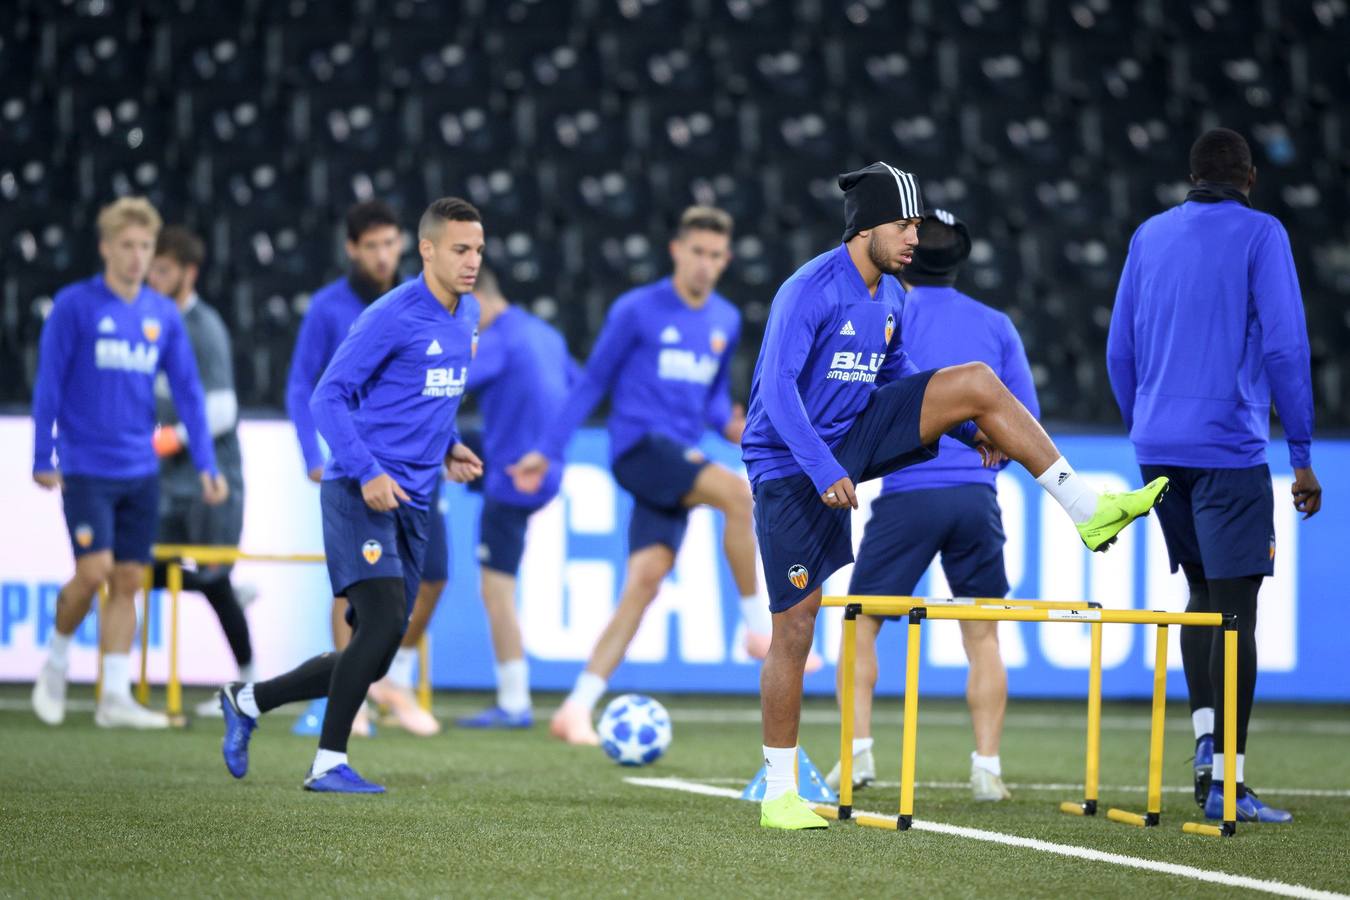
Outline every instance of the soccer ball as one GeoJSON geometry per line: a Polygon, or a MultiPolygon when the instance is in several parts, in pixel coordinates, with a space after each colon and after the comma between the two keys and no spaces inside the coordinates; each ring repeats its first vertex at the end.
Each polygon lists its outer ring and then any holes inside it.
{"type": "Polygon", "coordinates": [[[665,708],[657,701],[644,695],[626,694],[616,698],[607,706],[600,720],[598,728],[602,748],[609,757],[622,765],[639,766],[651,763],[662,756],[671,743],[673,734],[669,716],[665,708]]]}

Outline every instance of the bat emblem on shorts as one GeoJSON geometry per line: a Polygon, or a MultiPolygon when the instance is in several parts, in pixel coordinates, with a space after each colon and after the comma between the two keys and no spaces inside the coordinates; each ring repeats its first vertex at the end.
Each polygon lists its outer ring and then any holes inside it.
{"type": "Polygon", "coordinates": [[[895,318],[893,314],[888,314],[885,329],[885,341],[888,346],[895,330],[895,318]]]}
{"type": "Polygon", "coordinates": [[[793,586],[799,589],[805,589],[809,580],[809,573],[805,566],[798,564],[794,564],[788,571],[788,579],[793,586]]]}
{"type": "Polygon", "coordinates": [[[366,541],[362,547],[362,555],[368,564],[373,565],[378,562],[382,555],[382,545],[377,541],[372,539],[366,541]]]}
{"type": "Polygon", "coordinates": [[[87,524],[81,524],[75,530],[74,534],[77,544],[82,548],[87,548],[92,544],[94,537],[93,528],[87,524]]]}

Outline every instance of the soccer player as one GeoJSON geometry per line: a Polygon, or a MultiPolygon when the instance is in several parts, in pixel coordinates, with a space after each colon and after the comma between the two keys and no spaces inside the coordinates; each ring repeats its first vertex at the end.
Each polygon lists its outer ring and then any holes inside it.
{"type": "Polygon", "coordinates": [[[481,587],[493,645],[497,691],[496,704],[476,715],[459,719],[458,725],[474,728],[529,728],[533,722],[527,663],[516,608],[516,582],[530,516],[557,495],[563,472],[561,456],[552,459],[540,491],[528,495],[517,490],[505,467],[539,442],[543,428],[566,403],[569,385],[576,380],[578,369],[570,357],[563,337],[545,322],[506,300],[492,271],[480,270],[474,293],[481,306],[480,339],[477,356],[470,367],[468,390],[476,394],[483,416],[484,501],[481,512],[478,553],[481,569],[481,587]]]}
{"type": "MultiPolygon", "coordinates": [[[[1003,559],[1004,531],[995,488],[996,468],[983,466],[979,452],[943,435],[936,459],[884,476],[881,496],[873,503],[849,586],[849,594],[908,596],[939,551],[952,594],[963,597],[1003,597],[1009,589],[1003,559]]],[[[938,369],[970,362],[984,362],[1033,417],[1039,417],[1039,406],[1027,358],[1020,338],[1009,317],[958,291],[954,286],[961,265],[972,247],[967,225],[946,210],[926,210],[918,231],[919,242],[900,280],[906,291],[899,328],[911,360],[922,369],[938,369]]],[[[975,801],[1000,801],[1010,796],[1001,779],[999,748],[1007,697],[1006,672],[1000,655],[996,622],[960,622],[962,638],[969,664],[967,695],[975,736],[970,783],[975,801]]],[[[885,618],[864,616],[857,620],[854,767],[855,787],[875,780],[871,730],[871,710],[877,675],[876,640],[885,618]]],[[[826,780],[837,789],[841,770],[837,764],[826,780]]]]}
{"type": "Polygon", "coordinates": [[[573,433],[607,391],[613,395],[608,425],[613,476],[636,500],[628,532],[629,553],[625,584],[618,606],[570,694],[551,721],[551,734],[572,744],[599,743],[590,717],[667,574],[672,570],[692,507],[709,504],[725,515],[724,549],[739,591],[750,654],[764,656],[770,627],[759,604],[750,493],[743,478],[706,459],[696,446],[708,425],[734,444],[739,442],[745,417],[732,407],[728,387],[730,367],[740,330],[740,312],[714,288],[730,259],[731,217],[719,209],[697,206],[685,210],[669,248],[675,268],[671,276],[627,293],[614,302],[580,379],[540,444],[508,470],[523,493],[534,493],[573,433]]]}
{"type": "Polygon", "coordinates": [[[1188,611],[1233,614],[1238,617],[1237,759],[1228,761],[1214,746],[1215,724],[1224,722],[1222,630],[1183,627],[1181,645],[1196,738],[1196,797],[1210,819],[1222,818],[1222,784],[1228,764],[1236,766],[1241,821],[1288,822],[1291,814],[1265,805],[1245,785],[1245,749],[1257,675],[1256,638],[1257,598],[1262,578],[1272,574],[1275,554],[1273,487],[1266,459],[1272,396],[1285,432],[1294,479],[1291,502],[1307,519],[1321,508],[1321,488],[1311,466],[1310,449],[1314,416],[1308,339],[1300,290],[1288,237],[1278,219],[1252,208],[1249,196],[1257,178],[1248,145],[1239,133],[1221,128],[1203,133],[1190,150],[1192,189],[1182,204],[1146,220],[1134,234],[1119,284],[1108,337],[1107,362],[1112,386],[1144,477],[1168,476],[1174,492],[1159,514],[1173,573],[1181,567],[1189,585],[1188,611]]]}
{"type": "Polygon", "coordinates": [[[839,178],[846,199],[843,244],[805,264],[777,291],[752,382],[750,406],[742,447],[754,491],[754,516],[773,615],[772,642],[761,675],[766,794],[761,806],[761,826],[788,829],[827,827],[796,793],[795,772],[803,670],[813,640],[823,581],[852,559],[850,516],[857,503],[854,485],[935,457],[940,436],[949,432],[979,451],[986,466],[1010,458],[1025,466],[1069,514],[1089,550],[1104,550],[1125,526],[1151,509],[1167,487],[1165,477],[1136,492],[1099,495],[1078,476],[1037,422],[987,365],[979,362],[920,372],[902,350],[903,291],[895,276],[912,261],[923,206],[915,177],[880,161],[839,178]]]}
{"type": "Polygon", "coordinates": [[[310,405],[316,425],[332,451],[321,486],[325,553],[334,595],[347,597],[352,638],[344,650],[319,655],[275,679],[254,683],[232,682],[220,690],[226,728],[222,749],[228,771],[238,779],[247,773],[249,740],[261,714],[285,703],[328,696],[318,751],[304,785],[307,790],[340,793],[383,793],[384,787],[361,778],[346,762],[353,719],[371,684],[386,672],[397,652],[421,583],[434,501],[445,466],[457,482],[481,476],[481,461],[459,441],[454,422],[477,339],[479,306],[471,293],[483,254],[483,229],[478,211],[463,199],[444,198],[431,203],[418,224],[418,248],[423,261],[422,275],[393,289],[359,316],[323,374],[310,405]]]}
{"type": "MultiPolygon", "coordinates": [[[[384,202],[373,200],[355,204],[345,213],[346,251],[353,267],[348,274],[316,291],[300,327],[288,377],[287,407],[296,430],[308,476],[316,483],[323,481],[324,458],[309,405],[317,383],[357,317],[372,303],[394,287],[404,239],[395,212],[384,202]]],[[[399,723],[413,734],[432,735],[441,729],[435,718],[418,706],[411,690],[412,672],[417,656],[417,639],[448,579],[448,556],[443,515],[432,517],[430,541],[422,570],[424,581],[409,630],[410,643],[405,642],[390,669],[390,676],[372,690],[372,697],[393,711],[399,723]]],[[[343,650],[351,636],[345,617],[347,598],[335,597],[332,613],[332,628],[335,650],[343,650]]],[[[367,737],[373,732],[363,703],[354,722],[355,733],[367,737]]],[[[431,507],[443,513],[439,485],[431,507]]]]}
{"type": "Polygon", "coordinates": [[[174,303],[144,285],[162,219],[145,198],[124,197],[101,209],[97,220],[104,273],[62,289],[42,330],[33,403],[35,438],[33,478],[43,489],[60,489],[76,570],[59,594],[49,654],[31,693],[34,711],[42,721],[53,726],[64,721],[69,642],[101,584],[108,583],[108,598],[99,611],[100,646],[104,655],[102,690],[94,721],[101,727],[166,728],[167,717],[136,704],[130,694],[130,648],[136,626],[134,596],[142,587],[158,518],[158,463],[152,444],[155,422],[155,377],[163,370],[185,425],[198,488],[207,504],[221,504],[229,494],[227,484],[218,472],[203,406],[202,389],[183,322],[174,303]]]}
{"type": "MultiPolygon", "coordinates": [[[[160,233],[147,281],[153,289],[174,301],[179,311],[193,351],[204,392],[206,418],[217,464],[230,489],[226,502],[214,506],[204,503],[189,453],[189,434],[177,415],[165,378],[156,381],[157,418],[160,425],[155,431],[154,446],[160,461],[160,543],[238,546],[242,530],[244,490],[240,444],[237,433],[238,403],[235,391],[230,337],[221,316],[197,295],[196,285],[205,255],[202,239],[183,226],[169,226],[160,233]]],[[[254,671],[249,626],[231,580],[228,564],[183,571],[183,588],[202,593],[216,613],[243,680],[254,680],[254,671]]],[[[213,697],[198,705],[197,715],[219,716],[219,704],[213,697]]],[[[156,586],[164,586],[165,564],[156,565],[156,586]]]]}

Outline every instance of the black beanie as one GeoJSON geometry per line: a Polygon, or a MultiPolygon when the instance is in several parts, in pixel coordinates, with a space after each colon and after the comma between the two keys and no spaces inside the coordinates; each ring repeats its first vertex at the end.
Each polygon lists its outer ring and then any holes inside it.
{"type": "Polygon", "coordinates": [[[922,216],[923,205],[917,181],[913,175],[903,172],[884,162],[876,162],[861,169],[838,176],[838,185],[845,193],[845,230],[842,238],[846,242],[859,232],[883,224],[922,216]]]}
{"type": "Polygon", "coordinates": [[[940,246],[925,243],[925,231],[923,222],[919,228],[919,243],[913,254],[913,261],[905,268],[901,277],[909,284],[917,286],[949,286],[955,283],[959,267],[970,255],[972,244],[967,225],[944,209],[926,209],[923,215],[924,222],[934,221],[951,228],[957,238],[955,242],[940,246]]]}

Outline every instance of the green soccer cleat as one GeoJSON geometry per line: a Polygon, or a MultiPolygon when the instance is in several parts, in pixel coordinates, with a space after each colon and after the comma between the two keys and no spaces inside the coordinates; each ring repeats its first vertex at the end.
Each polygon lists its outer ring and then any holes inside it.
{"type": "Polygon", "coordinates": [[[1095,514],[1087,523],[1075,525],[1085,545],[1092,551],[1104,551],[1112,545],[1121,531],[1137,518],[1147,515],[1159,503],[1169,487],[1169,479],[1164,476],[1155,479],[1141,489],[1120,494],[1104,493],[1100,495],[1095,514]]]}
{"type": "Polygon", "coordinates": [[[782,795],[773,801],[761,801],[761,827],[788,830],[801,830],[828,827],[828,821],[814,812],[811,808],[796,792],[782,795]]]}

